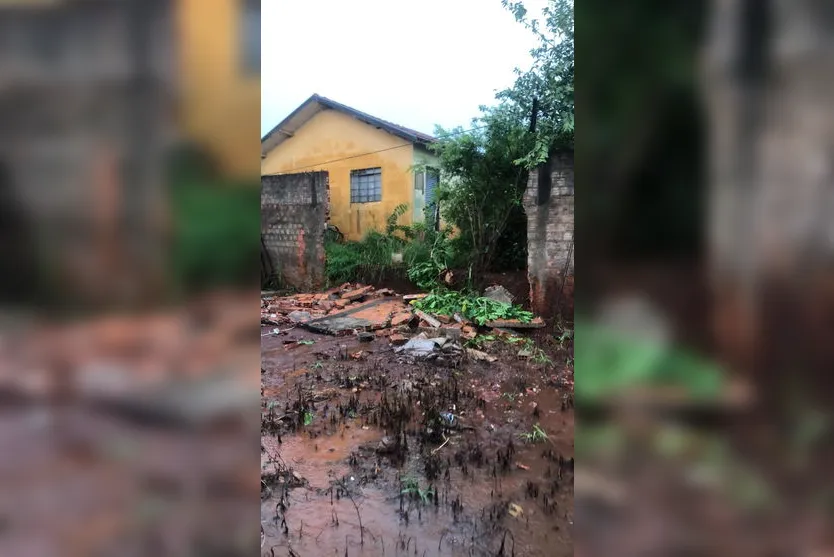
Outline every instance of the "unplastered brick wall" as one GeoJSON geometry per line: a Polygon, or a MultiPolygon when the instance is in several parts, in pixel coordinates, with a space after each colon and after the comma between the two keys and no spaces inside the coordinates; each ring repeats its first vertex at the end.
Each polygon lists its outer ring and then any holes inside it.
{"type": "Polygon", "coordinates": [[[262,177],[261,204],[261,231],[273,270],[281,282],[289,286],[301,289],[316,289],[324,284],[325,259],[324,235],[328,209],[328,172],[313,172],[262,177]]]}
{"type": "Polygon", "coordinates": [[[531,171],[524,197],[524,204],[528,225],[528,275],[532,308],[543,317],[552,317],[558,312],[572,311],[572,299],[574,260],[574,168],[573,152],[563,151],[552,155],[546,164],[539,169],[531,171]]]}

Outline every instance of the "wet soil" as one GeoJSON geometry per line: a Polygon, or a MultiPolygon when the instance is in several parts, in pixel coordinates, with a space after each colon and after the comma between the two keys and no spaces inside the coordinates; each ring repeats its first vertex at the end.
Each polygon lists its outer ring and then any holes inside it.
{"type": "MultiPolygon", "coordinates": [[[[395,353],[385,337],[362,343],[357,337],[323,336],[298,328],[276,334],[273,327],[262,328],[262,493],[261,520],[264,554],[307,556],[321,555],[356,556],[397,555],[453,556],[461,555],[572,556],[573,492],[573,442],[572,371],[563,364],[538,364],[517,358],[518,347],[499,340],[483,348],[499,359],[491,363],[451,357],[428,362],[412,362],[395,353]],[[536,423],[548,436],[531,441],[523,435],[533,432],[536,423]]],[[[566,362],[567,355],[557,346],[547,346],[552,362],[566,362]]]]}

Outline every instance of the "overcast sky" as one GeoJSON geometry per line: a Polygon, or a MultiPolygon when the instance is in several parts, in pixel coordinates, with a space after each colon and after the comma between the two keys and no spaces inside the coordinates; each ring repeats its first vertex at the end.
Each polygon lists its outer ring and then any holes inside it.
{"type": "MultiPolygon", "coordinates": [[[[514,82],[513,67],[526,67],[532,62],[528,52],[535,44],[535,38],[502,7],[500,0],[423,0],[419,3],[397,0],[263,0],[262,5],[261,131],[263,136],[314,92],[375,116],[427,133],[433,133],[435,123],[447,128],[459,125],[468,127],[472,118],[478,115],[478,105],[494,103],[494,92],[510,85],[514,82]]],[[[528,11],[538,14],[547,0],[525,0],[528,11]]]]}

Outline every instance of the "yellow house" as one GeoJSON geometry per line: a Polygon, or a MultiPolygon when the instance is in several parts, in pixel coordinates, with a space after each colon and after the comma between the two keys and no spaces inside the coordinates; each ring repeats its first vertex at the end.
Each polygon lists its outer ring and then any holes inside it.
{"type": "Polygon", "coordinates": [[[431,136],[394,124],[321,96],[314,94],[261,139],[261,175],[321,171],[327,171],[329,175],[330,197],[330,224],[338,228],[347,240],[360,240],[368,230],[384,230],[386,219],[399,204],[407,204],[409,209],[398,222],[406,225],[423,221],[426,213],[425,208],[437,183],[439,165],[437,157],[426,148],[436,140],[431,136]]]}
{"type": "Polygon", "coordinates": [[[216,160],[225,175],[240,178],[254,178],[258,162],[256,145],[260,123],[260,0],[177,0],[178,67],[181,116],[181,124],[187,138],[204,148],[216,160]]]}

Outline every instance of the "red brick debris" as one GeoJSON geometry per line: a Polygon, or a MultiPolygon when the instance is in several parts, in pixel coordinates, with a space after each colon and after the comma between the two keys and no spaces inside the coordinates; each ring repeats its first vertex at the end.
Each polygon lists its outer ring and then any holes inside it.
{"type": "MultiPolygon", "coordinates": [[[[392,344],[403,343],[404,335],[421,332],[454,338],[472,339],[476,336],[478,328],[461,316],[431,315],[411,307],[410,301],[422,298],[426,294],[401,296],[387,288],[377,289],[368,285],[346,283],[321,293],[298,293],[284,296],[272,295],[262,295],[261,310],[261,324],[289,328],[328,316],[348,315],[355,318],[365,319],[372,324],[365,328],[373,332],[379,337],[388,337],[392,344]]],[[[538,318],[531,323],[524,324],[514,320],[487,323],[487,328],[499,326],[515,328],[539,328],[545,324],[538,318]]],[[[352,334],[349,330],[344,334],[352,334]]]]}
{"type": "MultiPolygon", "coordinates": [[[[391,344],[399,344],[407,340],[409,334],[430,329],[437,336],[447,335],[456,337],[460,336],[462,326],[449,318],[438,319],[433,323],[428,323],[419,318],[422,312],[415,311],[410,304],[410,300],[418,299],[426,295],[401,296],[387,288],[377,289],[367,285],[346,283],[321,293],[300,293],[283,296],[262,295],[261,316],[261,324],[284,328],[288,328],[327,316],[343,314],[369,320],[372,325],[368,328],[379,337],[388,337],[391,344]],[[433,327],[435,323],[442,328],[433,327]]],[[[474,338],[476,331],[474,327],[467,327],[463,334],[464,338],[474,338]]],[[[434,321],[435,316],[428,316],[434,321]]]]}

